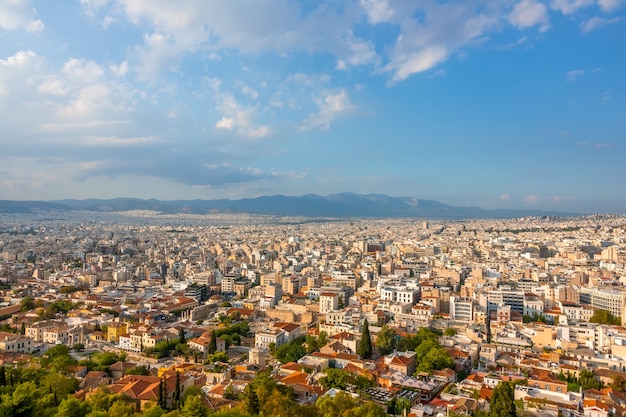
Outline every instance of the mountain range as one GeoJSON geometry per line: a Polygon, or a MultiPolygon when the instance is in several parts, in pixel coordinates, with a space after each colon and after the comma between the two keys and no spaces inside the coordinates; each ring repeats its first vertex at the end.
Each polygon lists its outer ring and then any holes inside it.
{"type": "Polygon", "coordinates": [[[147,200],[131,198],[72,200],[40,201],[20,201],[0,200],[0,213],[36,213],[54,211],[66,211],[83,210],[97,212],[117,212],[133,210],[146,210],[164,213],[183,213],[196,214],[219,213],[242,213],[264,215],[344,218],[349,217],[392,218],[472,219],[489,218],[513,218],[529,216],[554,216],[567,217],[580,216],[580,213],[569,213],[521,209],[505,209],[487,210],[477,207],[462,207],[448,205],[437,201],[407,197],[393,197],[377,194],[364,195],[349,193],[342,193],[325,196],[310,194],[299,196],[288,196],[280,195],[232,200],[225,199],[209,200],[181,200],[163,201],[152,199],[147,200]]]}

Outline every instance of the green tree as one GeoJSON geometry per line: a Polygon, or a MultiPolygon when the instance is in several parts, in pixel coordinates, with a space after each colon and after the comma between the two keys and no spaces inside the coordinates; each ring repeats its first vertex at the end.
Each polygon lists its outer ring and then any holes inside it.
{"type": "Polygon", "coordinates": [[[145,408],[143,412],[143,416],[146,417],[161,417],[165,414],[165,410],[158,405],[157,403],[153,403],[145,408]]]}
{"type": "Polygon", "coordinates": [[[321,347],[325,346],[329,341],[327,333],[323,331],[320,331],[318,335],[318,345],[321,347]]]}
{"type": "Polygon", "coordinates": [[[213,353],[217,352],[217,336],[215,331],[212,331],[211,333],[211,337],[209,345],[207,351],[210,354],[215,354],[213,353]]]}
{"type": "Polygon", "coordinates": [[[243,395],[243,399],[247,413],[252,416],[255,416],[259,414],[260,408],[259,400],[255,390],[252,384],[248,384],[244,390],[243,395]]]}
{"type": "Polygon", "coordinates": [[[0,386],[5,386],[7,381],[6,380],[6,368],[5,370],[4,366],[0,366],[0,386]]]}
{"type": "Polygon", "coordinates": [[[345,390],[348,384],[354,381],[355,378],[349,372],[342,369],[331,368],[327,368],[325,371],[326,375],[319,380],[320,384],[325,389],[335,388],[345,390]]]}
{"type": "Polygon", "coordinates": [[[275,350],[274,355],[275,359],[276,359],[282,363],[295,362],[307,354],[306,350],[303,346],[304,340],[305,342],[305,337],[299,337],[294,340],[280,346],[275,350]]]}
{"type": "Polygon", "coordinates": [[[23,312],[29,311],[34,309],[35,307],[35,303],[33,297],[28,296],[21,299],[20,304],[20,310],[23,312]]]}
{"type": "Polygon", "coordinates": [[[592,388],[597,389],[601,389],[603,386],[602,382],[598,379],[596,379],[595,375],[590,369],[584,368],[579,372],[578,383],[584,390],[592,388]]]}
{"type": "Polygon", "coordinates": [[[172,407],[175,408],[180,408],[181,404],[181,394],[180,377],[180,373],[176,371],[175,385],[174,394],[173,392],[172,401],[172,407]]]}
{"type": "Polygon", "coordinates": [[[444,331],[444,335],[450,337],[456,335],[457,332],[455,328],[451,327],[449,327],[444,331]]]}
{"type": "Polygon", "coordinates": [[[185,329],[183,328],[182,327],[179,331],[179,335],[178,339],[179,343],[184,344],[186,343],[185,334],[185,329]]]}
{"type": "Polygon", "coordinates": [[[517,417],[514,401],[514,394],[511,385],[505,381],[501,381],[493,391],[490,403],[490,417],[517,417]]]}
{"type": "Polygon", "coordinates": [[[305,340],[307,347],[307,352],[310,353],[314,352],[318,350],[319,350],[319,346],[318,341],[315,337],[311,335],[307,335],[305,340]]]}
{"type": "Polygon", "coordinates": [[[366,403],[347,412],[345,417],[387,417],[387,414],[381,407],[374,403],[370,402],[366,402],[366,403]]]}
{"type": "Polygon", "coordinates": [[[606,310],[596,310],[592,316],[589,320],[590,323],[604,324],[613,325],[621,325],[621,319],[615,316],[610,312],[606,310]]]}
{"type": "Polygon", "coordinates": [[[361,405],[360,401],[349,394],[344,392],[338,392],[334,397],[328,396],[323,396],[318,399],[316,403],[319,412],[322,417],[347,417],[352,410],[359,407],[361,405]]]}
{"type": "Polygon", "coordinates": [[[367,319],[364,319],[361,335],[361,340],[358,349],[358,353],[363,359],[367,359],[371,358],[372,350],[372,345],[371,336],[369,330],[369,324],[367,319]]]}
{"type": "Polygon", "coordinates": [[[89,411],[89,406],[87,402],[79,400],[72,396],[68,396],[61,402],[58,408],[57,417],[85,417],[89,411]]]}
{"type": "Polygon", "coordinates": [[[26,382],[18,385],[12,393],[6,393],[1,395],[0,400],[0,415],[2,416],[13,417],[30,416],[34,415],[35,403],[34,395],[37,391],[36,385],[32,382],[26,382]]]}
{"type": "Polygon", "coordinates": [[[135,407],[128,402],[123,400],[118,400],[113,403],[111,407],[108,411],[108,415],[111,417],[132,417],[135,413],[135,407]]]}
{"type": "Polygon", "coordinates": [[[209,414],[209,410],[202,400],[200,396],[196,395],[188,398],[184,405],[180,411],[180,417],[207,417],[209,414]]]}
{"type": "Polygon", "coordinates": [[[391,353],[395,349],[396,345],[396,336],[394,332],[391,328],[384,324],[377,336],[376,343],[376,348],[384,355],[391,353]]]}
{"type": "Polygon", "coordinates": [[[140,365],[126,370],[125,374],[128,375],[143,375],[145,376],[150,375],[150,371],[146,365],[140,365]]]}
{"type": "Polygon", "coordinates": [[[448,368],[454,368],[454,361],[443,348],[437,345],[437,346],[429,350],[426,355],[422,356],[416,368],[416,372],[426,372],[428,373],[433,370],[438,370],[448,368]]]}

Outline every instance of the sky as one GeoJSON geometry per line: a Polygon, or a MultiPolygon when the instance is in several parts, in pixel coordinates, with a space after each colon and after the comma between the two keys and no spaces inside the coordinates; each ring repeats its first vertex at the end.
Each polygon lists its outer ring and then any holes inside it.
{"type": "Polygon", "coordinates": [[[40,200],[129,197],[162,199],[235,199],[265,195],[372,193],[437,200],[451,205],[496,208],[525,208],[590,213],[626,213],[626,0],[220,0],[39,0],[1,0],[0,13],[0,199],[40,200]]]}

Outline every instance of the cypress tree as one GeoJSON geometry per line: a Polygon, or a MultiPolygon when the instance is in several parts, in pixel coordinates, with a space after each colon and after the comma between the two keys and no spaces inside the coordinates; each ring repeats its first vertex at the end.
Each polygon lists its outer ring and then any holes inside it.
{"type": "Polygon", "coordinates": [[[166,402],[164,392],[165,391],[164,386],[163,378],[160,379],[158,394],[158,404],[164,411],[166,408],[166,402]]]}
{"type": "Polygon", "coordinates": [[[172,407],[175,408],[180,408],[181,404],[181,395],[180,378],[180,374],[177,370],[176,372],[176,376],[175,389],[173,394],[172,407]]]}
{"type": "Polygon", "coordinates": [[[208,349],[208,353],[210,354],[214,354],[217,350],[217,338],[216,333],[217,332],[213,331],[211,333],[210,345],[209,343],[208,349]]]}
{"type": "Polygon", "coordinates": [[[244,392],[245,403],[246,407],[246,411],[252,416],[258,415],[260,411],[260,406],[258,397],[254,388],[252,384],[248,384],[245,389],[244,392]]]}
{"type": "Polygon", "coordinates": [[[185,334],[184,328],[181,328],[179,332],[179,343],[183,344],[186,343],[185,334]]]}
{"type": "Polygon", "coordinates": [[[360,346],[359,344],[358,353],[363,359],[367,359],[371,358],[372,350],[372,343],[370,334],[369,329],[369,324],[367,319],[365,319],[363,325],[360,346]]]}
{"type": "Polygon", "coordinates": [[[6,368],[5,370],[4,366],[0,366],[0,386],[5,386],[7,382],[6,379],[6,368]]]}

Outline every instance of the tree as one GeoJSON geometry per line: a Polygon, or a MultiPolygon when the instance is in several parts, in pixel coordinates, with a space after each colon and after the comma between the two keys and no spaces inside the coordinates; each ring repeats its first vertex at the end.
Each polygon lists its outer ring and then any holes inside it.
{"type": "Polygon", "coordinates": [[[180,378],[180,374],[178,371],[176,372],[175,387],[174,392],[172,398],[172,407],[175,408],[180,408],[181,404],[181,395],[180,378]]]}
{"type": "Polygon", "coordinates": [[[592,316],[589,320],[590,323],[604,324],[613,325],[621,325],[621,319],[615,316],[610,312],[606,310],[596,310],[592,316]]]}
{"type": "Polygon", "coordinates": [[[217,350],[217,336],[215,331],[212,331],[211,333],[211,337],[207,352],[210,354],[214,354],[217,350]]]}
{"type": "Polygon", "coordinates": [[[260,408],[259,400],[255,390],[252,384],[248,384],[244,390],[243,394],[243,398],[246,410],[251,416],[255,416],[259,414],[260,408]]]}
{"type": "Polygon", "coordinates": [[[141,366],[136,366],[132,368],[126,370],[125,375],[143,375],[145,376],[150,375],[150,371],[146,365],[139,365],[141,366]]]}
{"type": "Polygon", "coordinates": [[[0,386],[5,386],[7,382],[6,379],[6,368],[5,370],[4,366],[0,366],[0,386]]]}
{"type": "Polygon", "coordinates": [[[158,404],[153,403],[151,406],[148,406],[144,409],[143,414],[144,417],[161,417],[165,414],[165,410],[158,404]]]}
{"type": "Polygon", "coordinates": [[[396,347],[396,336],[394,332],[391,328],[384,324],[381,330],[378,334],[376,341],[376,347],[383,355],[391,353],[396,347]]]}
{"type": "Polygon", "coordinates": [[[184,344],[186,343],[185,335],[185,331],[184,328],[181,328],[179,331],[179,337],[178,339],[179,343],[184,344]]]}
{"type": "Polygon", "coordinates": [[[510,384],[505,381],[501,381],[493,391],[490,403],[490,417],[517,417],[514,401],[514,395],[510,384]]]}
{"type": "MultiPolygon", "coordinates": [[[[365,319],[363,325],[361,337],[361,341],[358,348],[358,353],[363,359],[367,359],[371,358],[372,350],[372,345],[371,336],[369,330],[369,324],[367,319],[365,319]]],[[[320,336],[321,338],[321,333],[320,336]]]]}
{"type": "Polygon", "coordinates": [[[127,402],[122,400],[119,400],[114,402],[109,410],[107,415],[113,417],[131,417],[135,414],[135,409],[132,405],[127,402]]]}
{"type": "Polygon", "coordinates": [[[167,400],[164,381],[164,377],[163,376],[160,380],[159,384],[158,397],[158,406],[163,410],[167,409],[167,400]]]}
{"type": "Polygon", "coordinates": [[[426,372],[428,373],[433,370],[438,370],[446,368],[454,368],[454,361],[442,347],[438,345],[428,350],[428,352],[426,355],[422,356],[416,368],[416,372],[426,372]]]}
{"type": "Polygon", "coordinates": [[[592,388],[597,389],[601,389],[603,385],[600,380],[596,379],[595,374],[589,369],[584,368],[579,372],[578,383],[584,390],[592,388]]]}
{"type": "Polygon", "coordinates": [[[450,337],[456,335],[457,332],[455,328],[451,327],[449,327],[444,331],[444,335],[450,337]]]}
{"type": "Polygon", "coordinates": [[[352,410],[360,406],[360,401],[349,394],[344,392],[338,392],[334,397],[328,396],[322,396],[317,400],[316,405],[322,417],[341,417],[346,416],[352,410]]]}
{"type": "Polygon", "coordinates": [[[33,298],[29,296],[23,298],[20,302],[20,310],[23,312],[33,310],[35,307],[35,303],[33,298]]]}
{"type": "Polygon", "coordinates": [[[188,398],[184,405],[180,411],[181,417],[206,417],[209,415],[209,411],[207,407],[202,400],[200,396],[196,395],[188,398]]]}
{"type": "Polygon", "coordinates": [[[89,406],[87,402],[77,399],[72,396],[68,396],[61,402],[58,408],[58,412],[55,416],[62,417],[85,417],[89,410],[89,406]]]}
{"type": "Polygon", "coordinates": [[[323,331],[320,331],[318,337],[318,345],[321,347],[325,346],[329,341],[327,333],[323,331]]]}
{"type": "Polygon", "coordinates": [[[319,347],[318,341],[315,337],[311,335],[307,335],[305,340],[306,342],[307,348],[307,352],[310,353],[314,352],[318,350],[319,350],[320,345],[319,347]]]}

